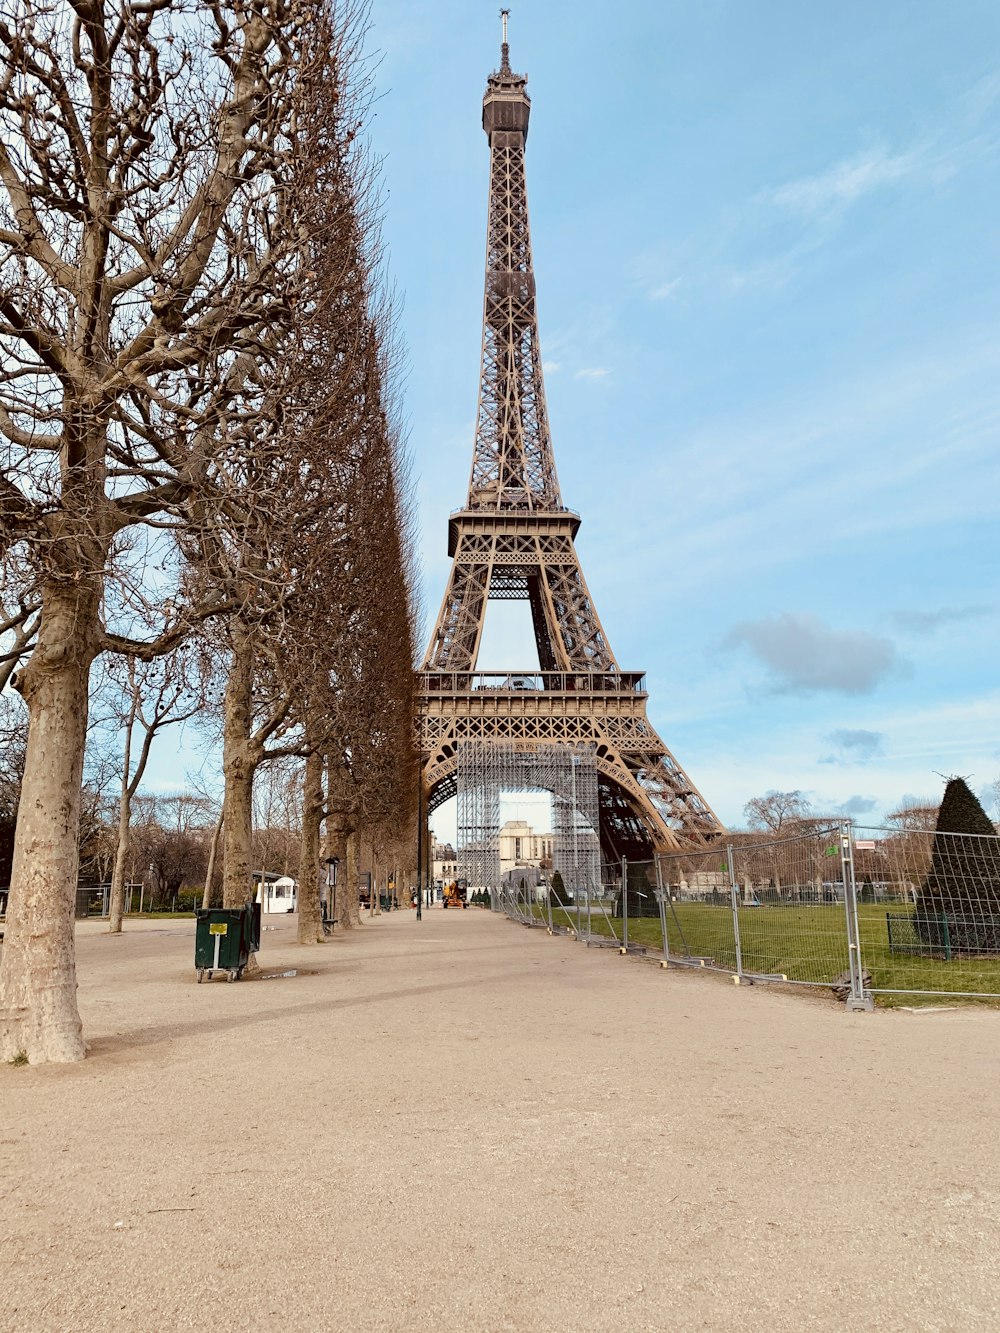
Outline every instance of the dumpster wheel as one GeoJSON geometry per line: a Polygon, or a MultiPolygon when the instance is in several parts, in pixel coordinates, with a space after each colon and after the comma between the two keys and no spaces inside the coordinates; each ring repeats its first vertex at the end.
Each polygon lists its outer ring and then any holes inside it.
{"type": "Polygon", "coordinates": [[[236,981],[238,977],[238,969],[233,969],[229,971],[228,978],[229,982],[232,983],[236,981]]]}
{"type": "Polygon", "coordinates": [[[205,968],[199,968],[197,972],[197,981],[199,985],[203,982],[205,974],[205,968]]]}

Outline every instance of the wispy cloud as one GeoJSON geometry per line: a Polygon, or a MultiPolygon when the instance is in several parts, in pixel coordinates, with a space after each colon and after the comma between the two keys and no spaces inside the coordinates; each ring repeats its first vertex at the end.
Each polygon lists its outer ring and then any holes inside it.
{"type": "Polygon", "coordinates": [[[544,361],[543,359],[542,368],[544,373],[548,375],[557,373],[560,369],[561,363],[554,360],[544,361]]]}
{"type": "Polygon", "coordinates": [[[657,302],[666,301],[672,299],[681,284],[681,278],[674,279],[662,282],[656,285],[648,291],[648,296],[650,300],[657,302]]]}
{"type": "Polygon", "coordinates": [[[994,484],[969,488],[967,478],[979,470],[992,476],[1000,421],[1000,343],[990,330],[951,343],[935,342],[894,362],[887,359],[809,399],[790,393],[783,402],[770,404],[768,414],[738,410],[674,438],[662,464],[652,469],[653,488],[631,500],[636,538],[654,545],[666,525],[683,545],[690,563],[688,588],[782,564],[796,546],[828,550],[848,543],[937,530],[948,524],[1000,519],[1000,492],[994,484]],[[816,497],[822,493],[824,507],[843,515],[843,523],[824,527],[815,522],[816,497]],[[761,541],[761,532],[781,532],[783,541],[761,541]],[[678,475],[687,479],[684,489],[672,485],[678,475]]]}
{"type": "Polygon", "coordinates": [[[788,285],[798,274],[801,260],[817,248],[818,242],[803,242],[778,255],[743,267],[726,268],[720,271],[723,289],[727,295],[737,296],[746,291],[754,290],[777,291],[788,285]]]}
{"type": "Polygon", "coordinates": [[[977,126],[990,111],[1000,98],[1000,71],[996,69],[984,75],[974,83],[961,100],[969,125],[973,127],[977,126]]]}
{"type": "Polygon", "coordinates": [[[903,610],[892,613],[891,619],[900,628],[915,634],[931,634],[944,625],[980,618],[989,614],[992,608],[984,605],[975,604],[949,608],[942,608],[935,610],[903,610]]]}
{"type": "Polygon", "coordinates": [[[878,810],[880,806],[879,798],[859,795],[853,795],[840,804],[839,810],[847,815],[861,815],[870,814],[878,810]]]}
{"type": "Polygon", "coordinates": [[[926,174],[930,160],[917,150],[893,154],[884,146],[875,146],[835,163],[820,173],[793,180],[771,191],[769,197],[773,204],[799,212],[814,215],[848,207],[867,194],[919,174],[926,174]]]}
{"type": "Polygon", "coordinates": [[[828,626],[812,614],[783,613],[741,623],[734,627],[726,642],[732,646],[744,646],[769,670],[771,690],[776,693],[802,694],[823,691],[857,695],[871,693],[883,678],[899,667],[899,661],[895,649],[889,641],[864,631],[840,630],[828,626]]]}
{"type": "Polygon", "coordinates": [[[610,374],[610,369],[603,367],[593,367],[589,368],[583,368],[575,372],[574,379],[581,380],[599,381],[607,378],[610,374]]]}
{"type": "Polygon", "coordinates": [[[827,243],[851,209],[868,198],[903,188],[940,186],[973,162],[981,161],[984,141],[978,124],[997,96],[994,76],[988,77],[955,106],[951,122],[903,147],[894,147],[885,142],[872,143],[815,171],[760,191],[745,215],[769,228],[777,216],[798,220],[804,234],[781,253],[727,273],[729,294],[737,294],[748,288],[781,288],[797,275],[807,257],[827,243]]]}
{"type": "Polygon", "coordinates": [[[845,765],[850,764],[864,764],[883,754],[885,736],[880,732],[862,729],[838,729],[830,734],[827,739],[836,747],[835,752],[820,759],[821,764],[845,765]]]}

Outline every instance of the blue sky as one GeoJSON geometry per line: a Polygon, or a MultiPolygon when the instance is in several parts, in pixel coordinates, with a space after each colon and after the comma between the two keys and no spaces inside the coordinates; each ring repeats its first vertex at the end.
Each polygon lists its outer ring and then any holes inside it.
{"type": "MultiPolygon", "coordinates": [[[[584,516],[578,547],[599,612],[622,667],[648,671],[650,717],[724,821],[738,823],[746,799],[771,788],[803,788],[818,808],[877,819],[907,795],[937,796],[941,773],[963,773],[981,790],[1000,773],[998,549],[1000,386],[1000,8],[973,0],[816,6],[787,3],[544,3],[512,5],[511,64],[528,75],[533,107],[528,149],[529,195],[548,399],[563,499],[584,516]]],[[[479,356],[488,154],[479,121],[485,75],[498,63],[498,5],[467,0],[374,0],[371,45],[382,50],[372,142],[384,161],[389,264],[403,301],[402,330],[410,358],[404,399],[417,481],[428,629],[447,579],[446,514],[464,501],[471,453],[479,356]]],[[[520,607],[491,621],[482,667],[531,664],[530,633],[520,607]]]]}
{"type": "MultiPolygon", "coordinates": [[[[803,789],[818,809],[876,820],[907,796],[937,797],[942,773],[963,773],[980,792],[1000,773],[998,514],[1000,507],[1000,9],[993,0],[884,0],[831,7],[715,0],[675,3],[540,0],[511,6],[511,63],[528,74],[533,106],[528,151],[529,194],[548,400],[563,500],[584,516],[578,548],[603,623],[622,667],[648,672],[650,717],[724,822],[739,824],[746,799],[770,789],[803,789]]],[[[370,48],[382,50],[371,141],[384,166],[386,239],[408,357],[404,405],[417,482],[427,636],[447,578],[446,515],[466,498],[479,368],[488,158],[479,112],[486,74],[498,64],[498,4],[479,0],[373,0],[370,48]]],[[[526,606],[491,618],[481,666],[507,669],[534,663],[526,606]]],[[[200,758],[166,740],[149,785],[175,790],[200,758]]],[[[507,809],[532,818],[531,801],[507,809]]],[[[437,827],[453,837],[447,808],[437,827]]]]}

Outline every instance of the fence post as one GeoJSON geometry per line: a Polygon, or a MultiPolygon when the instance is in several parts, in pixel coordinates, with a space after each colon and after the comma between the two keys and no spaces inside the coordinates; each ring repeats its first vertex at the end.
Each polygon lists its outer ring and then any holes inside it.
{"type": "Polygon", "coordinates": [[[726,844],[727,860],[730,888],[737,978],[742,981],[743,971],[739,918],[738,911],[738,897],[733,850],[732,844],[726,844]]]}
{"type": "Polygon", "coordinates": [[[665,893],[663,881],[662,868],[660,857],[654,853],[654,861],[658,903],[661,926],[662,948],[664,960],[669,962],[669,943],[666,918],[666,912],[665,893]]]}
{"type": "Polygon", "coordinates": [[[628,898],[627,875],[627,857],[622,856],[622,899],[623,921],[623,946],[627,951],[628,945],[628,898]]]}
{"type": "Polygon", "coordinates": [[[846,1003],[847,1010],[874,1010],[874,1002],[865,992],[863,978],[864,973],[858,920],[853,841],[853,826],[846,820],[841,826],[840,833],[842,874],[845,887],[845,909],[847,933],[850,991],[846,1003]]]}

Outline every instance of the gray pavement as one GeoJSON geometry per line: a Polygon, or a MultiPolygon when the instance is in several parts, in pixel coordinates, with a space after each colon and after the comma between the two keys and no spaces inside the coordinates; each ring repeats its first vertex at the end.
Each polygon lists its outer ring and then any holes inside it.
{"type": "Polygon", "coordinates": [[[0,1069],[0,1329],[23,1330],[209,1329],[410,1330],[995,1330],[998,1326],[1000,1013],[971,1009],[932,1014],[849,1015],[831,1000],[734,987],[716,978],[668,972],[484,914],[435,910],[417,924],[412,911],[383,917],[312,951],[294,946],[290,923],[264,934],[262,970],[307,969],[295,978],[194,984],[192,923],[130,923],[120,939],[87,922],[79,928],[80,998],[91,1053],[84,1065],[0,1069]]]}

